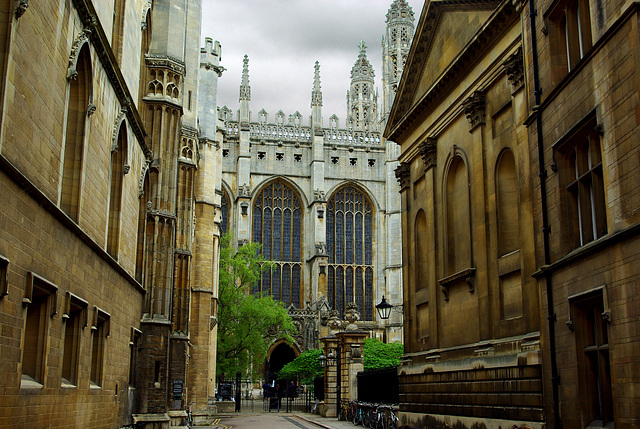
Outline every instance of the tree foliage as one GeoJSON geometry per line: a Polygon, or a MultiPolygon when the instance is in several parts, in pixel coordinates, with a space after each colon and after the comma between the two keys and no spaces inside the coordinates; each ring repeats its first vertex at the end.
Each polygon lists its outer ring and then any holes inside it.
{"type": "Polygon", "coordinates": [[[400,358],[404,351],[403,344],[399,342],[385,343],[376,338],[369,338],[364,341],[363,351],[364,369],[365,371],[374,370],[398,366],[400,363],[400,358]]]}
{"type": "Polygon", "coordinates": [[[294,326],[283,303],[273,300],[271,296],[256,296],[251,293],[251,288],[260,278],[261,272],[271,269],[272,265],[264,259],[260,251],[261,246],[257,243],[245,244],[235,252],[230,235],[225,235],[221,241],[219,271],[217,359],[216,375],[220,378],[233,376],[238,372],[245,375],[251,370],[257,371],[263,362],[270,344],[277,338],[292,342],[290,334],[293,330],[294,326]]]}
{"type": "Polygon", "coordinates": [[[322,353],[321,349],[306,350],[292,361],[284,365],[284,367],[279,371],[278,376],[281,379],[293,379],[297,378],[302,384],[311,384],[315,378],[324,375],[324,369],[320,363],[319,358],[322,353]]]}

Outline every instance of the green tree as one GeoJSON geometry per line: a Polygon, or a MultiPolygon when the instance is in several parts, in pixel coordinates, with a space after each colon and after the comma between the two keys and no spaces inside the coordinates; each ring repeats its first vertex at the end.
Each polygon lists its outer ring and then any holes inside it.
{"type": "Polygon", "coordinates": [[[257,370],[264,361],[269,346],[275,339],[283,339],[292,343],[291,333],[294,326],[283,303],[273,300],[271,296],[256,296],[251,293],[251,288],[260,278],[261,273],[270,269],[273,265],[264,259],[260,251],[261,245],[257,243],[249,243],[239,248],[237,252],[233,249],[231,237],[227,234],[221,240],[219,271],[218,316],[217,365],[216,374],[219,378],[233,376],[238,372],[245,375],[251,370],[257,370]]]}
{"type": "Polygon", "coordinates": [[[320,363],[319,358],[323,351],[319,349],[306,350],[292,361],[284,365],[284,367],[279,371],[278,376],[281,379],[292,379],[296,378],[303,384],[311,384],[315,378],[324,375],[324,369],[320,363]]]}
{"type": "Polygon", "coordinates": [[[376,338],[369,338],[364,341],[363,351],[364,369],[365,371],[374,370],[398,366],[400,363],[400,358],[404,351],[403,344],[399,342],[385,343],[376,338]]]}

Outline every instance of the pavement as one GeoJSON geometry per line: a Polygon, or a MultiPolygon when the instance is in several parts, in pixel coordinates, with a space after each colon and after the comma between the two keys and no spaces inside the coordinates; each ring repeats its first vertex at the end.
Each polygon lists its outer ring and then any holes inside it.
{"type": "Polygon", "coordinates": [[[216,416],[213,424],[208,426],[194,426],[195,429],[204,429],[209,428],[220,429],[250,427],[259,427],[263,429],[270,427],[283,427],[279,425],[273,426],[272,422],[274,418],[279,417],[285,418],[290,421],[295,420],[299,420],[300,424],[294,425],[301,428],[347,429],[345,428],[355,428],[351,422],[337,420],[335,417],[322,417],[321,415],[301,412],[286,413],[282,412],[278,413],[272,412],[249,412],[227,414],[216,416]],[[255,423],[248,426],[247,421],[255,423]]]}

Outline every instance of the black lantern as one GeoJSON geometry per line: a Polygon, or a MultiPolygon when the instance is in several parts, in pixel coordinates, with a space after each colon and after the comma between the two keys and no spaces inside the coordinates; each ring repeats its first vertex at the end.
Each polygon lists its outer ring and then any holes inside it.
{"type": "Polygon", "coordinates": [[[325,368],[326,364],[326,360],[327,360],[326,356],[323,354],[321,354],[318,358],[319,361],[322,368],[325,368]]]}
{"type": "Polygon", "coordinates": [[[381,319],[386,320],[384,319],[389,319],[390,314],[391,310],[394,306],[386,302],[384,295],[381,302],[375,306],[381,319]]]}

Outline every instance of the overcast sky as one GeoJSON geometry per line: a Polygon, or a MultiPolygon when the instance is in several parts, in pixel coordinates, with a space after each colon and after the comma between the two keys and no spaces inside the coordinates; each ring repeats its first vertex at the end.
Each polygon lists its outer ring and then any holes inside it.
{"type": "MultiPolygon", "coordinates": [[[[303,125],[308,125],[315,60],[319,61],[323,99],[322,115],[325,127],[332,113],[338,114],[342,128],[346,119],[346,92],[349,88],[351,69],[357,59],[359,41],[364,40],[367,46],[367,57],[374,67],[379,106],[382,101],[381,74],[381,41],[386,27],[385,16],[393,0],[203,0],[202,47],[206,36],[221,42],[222,48],[222,66],[226,68],[218,84],[218,107],[227,105],[236,115],[244,54],[248,55],[251,92],[250,108],[253,113],[252,120],[256,120],[258,112],[264,107],[272,123],[277,110],[282,110],[287,116],[297,111],[303,115],[303,125]]],[[[414,11],[416,25],[423,5],[423,0],[407,0],[414,11]]]]}

